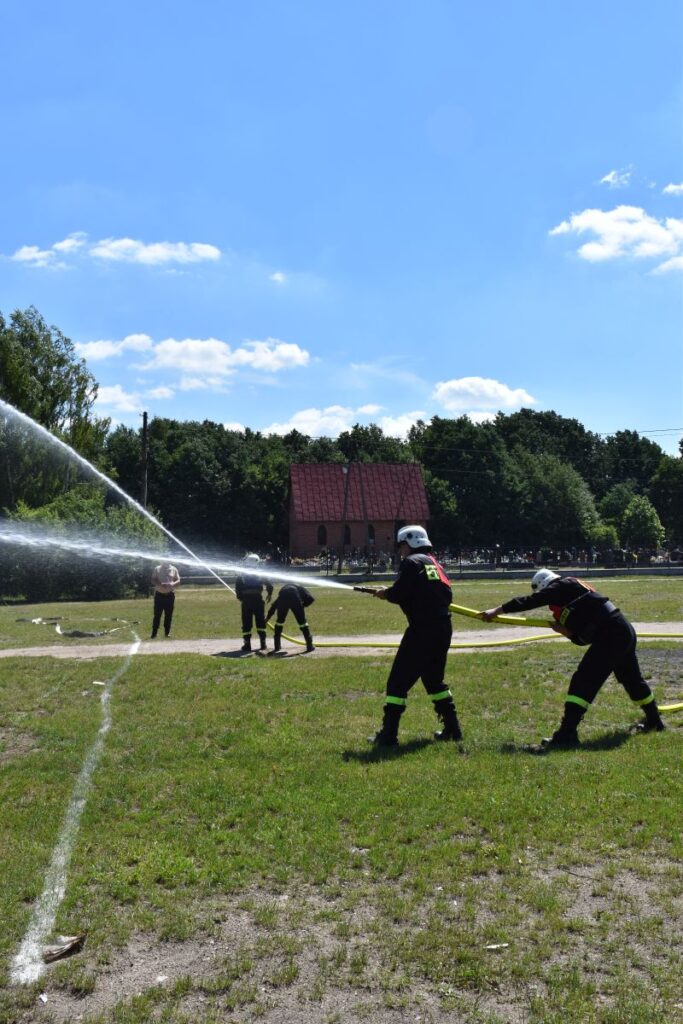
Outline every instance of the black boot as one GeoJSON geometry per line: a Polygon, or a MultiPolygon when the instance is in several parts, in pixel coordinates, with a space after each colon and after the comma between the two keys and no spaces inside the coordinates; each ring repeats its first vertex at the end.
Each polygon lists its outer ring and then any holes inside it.
{"type": "Polygon", "coordinates": [[[443,700],[435,702],[434,708],[438,716],[443,723],[443,729],[434,733],[434,739],[441,741],[461,741],[463,737],[453,701],[450,697],[443,700]]]}
{"type": "Polygon", "coordinates": [[[276,626],[274,632],[274,638],[273,649],[271,654],[277,654],[281,653],[281,641],[282,629],[276,626]]]}
{"type": "Polygon", "coordinates": [[[565,704],[563,717],[559,727],[550,738],[544,738],[541,742],[541,749],[571,749],[580,746],[577,728],[585,713],[586,708],[568,700],[565,704]]]}
{"type": "Polygon", "coordinates": [[[302,627],[302,633],[306,642],[306,652],[309,653],[315,650],[309,626],[304,626],[306,627],[302,627]]]}
{"type": "Polygon", "coordinates": [[[639,732],[665,731],[666,727],[661,717],[656,701],[652,700],[641,708],[645,716],[645,720],[637,725],[636,730],[639,732]]]}
{"type": "Polygon", "coordinates": [[[374,737],[369,738],[371,742],[380,747],[393,747],[398,746],[398,729],[401,716],[405,707],[394,704],[385,704],[383,712],[383,722],[381,727],[374,737]]]}
{"type": "Polygon", "coordinates": [[[243,652],[251,652],[251,637],[248,636],[244,638],[243,643],[241,650],[243,652]]]}
{"type": "Polygon", "coordinates": [[[580,742],[577,730],[563,730],[560,728],[553,733],[551,737],[542,739],[540,745],[543,750],[558,749],[574,749],[580,747],[580,742]]]}
{"type": "Polygon", "coordinates": [[[266,636],[265,632],[259,632],[260,646],[260,651],[267,651],[266,636]]]}

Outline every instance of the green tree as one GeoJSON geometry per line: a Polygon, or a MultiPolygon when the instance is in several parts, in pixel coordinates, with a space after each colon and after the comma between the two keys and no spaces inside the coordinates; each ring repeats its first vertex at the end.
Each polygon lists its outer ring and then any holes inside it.
{"type": "Polygon", "coordinates": [[[524,476],[526,491],[520,507],[521,519],[524,525],[526,545],[536,548],[545,546],[570,548],[589,545],[595,529],[599,521],[593,497],[586,483],[576,470],[553,455],[532,455],[527,452],[517,451],[518,460],[524,476]]]}
{"type": "Polygon", "coordinates": [[[598,510],[604,522],[613,526],[620,531],[625,511],[636,495],[635,481],[628,480],[612,486],[598,503],[598,510]]]}
{"type": "Polygon", "coordinates": [[[135,551],[163,551],[167,543],[158,528],[128,504],[111,503],[105,486],[98,483],[79,483],[41,508],[33,509],[21,502],[11,517],[19,531],[24,530],[26,538],[34,541],[32,546],[17,545],[4,551],[3,588],[6,592],[25,596],[29,601],[66,599],[81,600],[113,599],[147,591],[149,580],[149,564],[138,558],[125,558],[97,552],[113,548],[135,551]]]}
{"type": "Polygon", "coordinates": [[[336,446],[346,462],[398,463],[411,461],[411,455],[405,443],[399,439],[385,436],[380,427],[375,424],[363,426],[357,424],[349,431],[342,432],[337,438],[336,446]]]}
{"type": "Polygon", "coordinates": [[[683,458],[664,456],[650,483],[649,496],[656,509],[666,532],[670,546],[683,545],[683,458]]]}
{"type": "Polygon", "coordinates": [[[451,488],[447,482],[434,475],[425,469],[423,473],[426,494],[431,515],[430,526],[430,537],[437,548],[448,547],[458,532],[458,509],[457,500],[451,488]]]}
{"type": "Polygon", "coordinates": [[[645,493],[652,477],[656,471],[664,453],[660,446],[646,438],[640,437],[636,431],[626,430],[615,433],[605,441],[605,478],[608,488],[619,482],[633,482],[637,493],[645,493]]]}
{"type": "Polygon", "coordinates": [[[33,306],[24,311],[16,310],[11,315],[8,323],[0,312],[0,397],[52,432],[69,435],[83,421],[93,422],[92,407],[97,395],[98,385],[82,359],[77,359],[72,342],[55,327],[48,327],[44,319],[33,306]]]}
{"type": "Polygon", "coordinates": [[[434,417],[428,425],[417,423],[409,433],[409,445],[414,456],[433,477],[446,482],[456,502],[457,511],[451,518],[453,533],[441,542],[453,548],[500,544],[507,547],[516,546],[520,537],[520,522],[515,510],[520,492],[520,482],[515,465],[492,424],[474,424],[465,416],[453,420],[434,417]]]}
{"type": "Polygon", "coordinates": [[[632,548],[645,548],[651,550],[657,550],[663,543],[665,532],[656,510],[646,496],[637,495],[632,500],[624,514],[622,524],[622,541],[632,548]]]}
{"type": "Polygon", "coordinates": [[[573,467],[589,485],[594,494],[603,493],[605,472],[605,446],[599,435],[589,431],[577,420],[563,417],[552,411],[539,412],[528,409],[523,409],[510,415],[499,413],[495,420],[495,428],[511,453],[516,449],[523,449],[534,455],[550,454],[573,467]]]}
{"type": "Polygon", "coordinates": [[[601,522],[597,522],[594,526],[589,529],[587,537],[591,547],[602,553],[619,548],[620,542],[620,538],[616,527],[610,524],[601,522]]]}
{"type": "MultiPolygon", "coordinates": [[[[99,420],[93,416],[92,407],[97,395],[97,383],[82,361],[77,358],[72,342],[55,327],[49,327],[34,307],[24,311],[16,310],[7,322],[0,312],[0,398],[35,421],[91,462],[99,460],[109,425],[109,420],[99,420]]],[[[39,432],[29,427],[6,410],[0,418],[0,506],[12,509],[21,500],[35,506],[49,501],[81,472],[41,440],[39,432]]]]}

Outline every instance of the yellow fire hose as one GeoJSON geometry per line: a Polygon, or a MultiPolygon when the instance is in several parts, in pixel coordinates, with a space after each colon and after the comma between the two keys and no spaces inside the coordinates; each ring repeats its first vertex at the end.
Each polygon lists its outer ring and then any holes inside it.
{"type": "MultiPolygon", "coordinates": [[[[552,630],[552,632],[514,639],[465,643],[451,643],[451,649],[489,648],[499,646],[507,646],[533,642],[541,640],[562,639],[562,635],[552,630]]],[[[545,628],[552,628],[552,620],[539,618],[504,615],[497,615],[491,621],[503,624],[545,628]]],[[[333,643],[317,642],[318,647],[335,647],[396,648],[400,645],[396,642],[346,641],[333,643]]],[[[454,604],[448,606],[451,612],[474,618],[481,619],[481,613],[477,610],[454,604]]],[[[641,637],[671,639],[683,639],[683,633],[639,633],[641,637]]],[[[683,702],[659,706],[660,712],[670,712],[683,710],[683,702]]],[[[373,594],[374,588],[354,585],[353,589],[359,592],[373,594]]],[[[297,645],[302,645],[303,641],[283,633],[282,637],[297,645]]]]}

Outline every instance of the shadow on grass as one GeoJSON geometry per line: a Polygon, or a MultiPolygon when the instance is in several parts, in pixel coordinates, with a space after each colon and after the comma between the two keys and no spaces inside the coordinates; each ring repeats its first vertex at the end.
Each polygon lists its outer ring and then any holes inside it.
{"type": "Polygon", "coordinates": [[[432,741],[427,739],[417,739],[392,747],[381,747],[368,745],[368,749],[362,750],[345,749],[342,753],[342,759],[347,762],[352,761],[363,763],[375,763],[390,759],[394,759],[417,752],[425,747],[432,745],[432,741]]]}
{"type": "Polygon", "coordinates": [[[257,651],[245,652],[238,649],[233,651],[216,652],[210,655],[211,657],[220,658],[225,658],[238,659],[249,658],[258,653],[257,651]]]}
{"type": "Polygon", "coordinates": [[[601,752],[616,749],[633,738],[633,733],[629,730],[616,730],[610,733],[580,743],[578,747],[559,748],[555,747],[544,748],[539,744],[525,744],[505,743],[500,746],[500,752],[506,754],[519,754],[544,757],[573,755],[578,752],[601,752]]]}

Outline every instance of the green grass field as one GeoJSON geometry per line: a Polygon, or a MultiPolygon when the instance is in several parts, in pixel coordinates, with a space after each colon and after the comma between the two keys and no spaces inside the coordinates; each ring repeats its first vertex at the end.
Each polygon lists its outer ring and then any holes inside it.
{"type": "MultiPolygon", "coordinates": [[[[683,865],[681,767],[682,713],[670,714],[666,733],[632,737],[627,728],[640,717],[613,679],[607,683],[586,720],[583,749],[536,756],[521,749],[555,727],[578,649],[561,642],[506,650],[458,653],[449,660],[449,675],[466,737],[462,748],[431,742],[435,718],[419,683],[411,695],[398,752],[377,753],[365,741],[378,725],[391,651],[381,655],[234,659],[196,655],[78,660],[17,657],[0,659],[0,778],[3,824],[0,834],[0,1024],[76,1020],[94,1024],[212,1024],[253,1020],[391,1024],[411,1020],[476,1024],[657,1024],[683,1021],[681,976],[683,865]],[[99,735],[104,689],[110,694],[111,721],[74,840],[54,933],[88,935],[82,952],[50,966],[33,985],[12,985],[9,972],[43,885],[82,764],[99,735]]],[[[148,635],[151,600],[111,604],[0,608],[2,646],[55,644],[54,631],[16,619],[61,614],[71,626],[138,618],[140,635],[148,635]]],[[[401,631],[400,612],[362,595],[324,589],[308,613],[315,636],[401,631]]],[[[174,636],[239,638],[238,605],[218,590],[180,593],[174,636]]],[[[620,581],[601,586],[636,621],[680,620],[683,580],[620,581]]],[[[652,641],[641,646],[641,664],[660,701],[683,700],[683,643],[652,641]]],[[[518,591],[520,585],[468,583],[454,589],[455,602],[482,609],[518,591]]],[[[457,631],[483,625],[458,616],[457,631]]],[[[129,626],[113,638],[130,639],[129,626]]]]}

